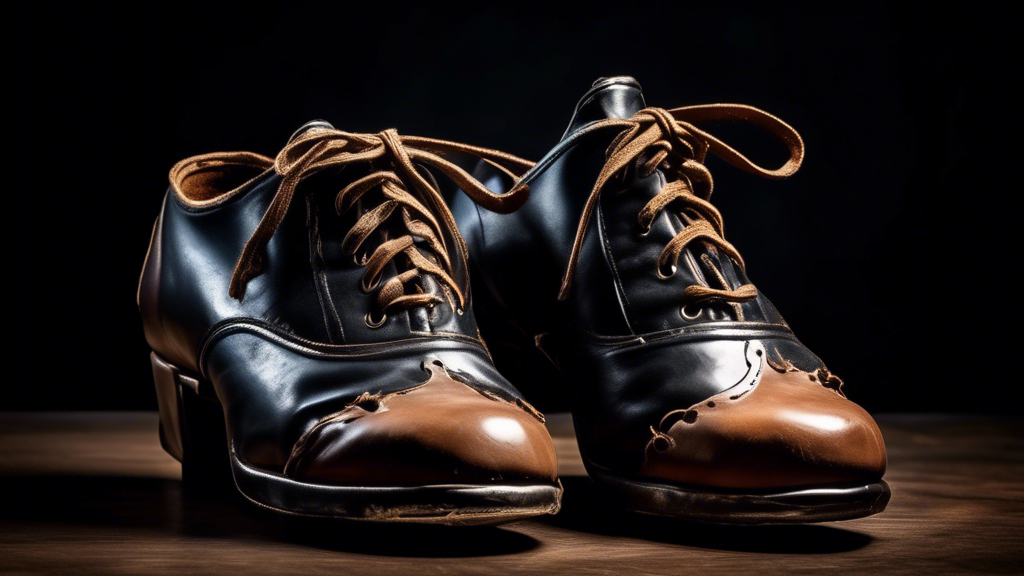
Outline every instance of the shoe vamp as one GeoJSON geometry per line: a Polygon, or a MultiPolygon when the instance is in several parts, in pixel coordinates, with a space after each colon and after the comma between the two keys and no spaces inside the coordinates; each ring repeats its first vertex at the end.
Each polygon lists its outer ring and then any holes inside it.
{"type": "Polygon", "coordinates": [[[375,394],[402,391],[422,384],[429,375],[423,368],[424,363],[438,360],[469,386],[512,401],[520,397],[515,388],[496,371],[483,350],[475,345],[440,339],[421,339],[380,352],[368,352],[360,354],[312,352],[255,332],[242,331],[227,336],[212,345],[207,355],[206,369],[225,411],[229,438],[237,452],[251,464],[271,470],[282,469],[296,441],[311,426],[325,416],[341,410],[363,393],[375,394]]]}
{"type": "Polygon", "coordinates": [[[794,338],[782,335],[774,336],[743,331],[737,322],[737,330],[700,335],[676,334],[649,341],[635,340],[627,344],[588,343],[569,356],[565,369],[572,384],[571,397],[581,449],[593,463],[612,469],[635,469],[640,464],[652,431],[670,411],[685,409],[732,388],[753,377],[759,369],[758,360],[747,353],[755,347],[762,347],[773,359],[783,358],[801,370],[814,371],[822,366],[822,362],[794,338]]]}

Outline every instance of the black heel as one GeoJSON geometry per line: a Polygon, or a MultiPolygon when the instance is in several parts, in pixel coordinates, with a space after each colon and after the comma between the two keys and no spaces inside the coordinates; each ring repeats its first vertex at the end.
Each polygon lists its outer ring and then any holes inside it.
{"type": "Polygon", "coordinates": [[[183,487],[187,492],[200,493],[222,490],[232,484],[223,413],[211,386],[197,377],[188,375],[151,352],[151,358],[160,416],[160,432],[161,444],[167,452],[182,463],[182,477],[183,487]]]}

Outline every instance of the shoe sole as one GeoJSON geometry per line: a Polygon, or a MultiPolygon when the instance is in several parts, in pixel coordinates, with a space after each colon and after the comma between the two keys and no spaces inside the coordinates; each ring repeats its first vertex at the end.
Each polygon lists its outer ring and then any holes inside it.
{"type": "Polygon", "coordinates": [[[380,522],[421,523],[453,525],[493,525],[559,512],[562,492],[561,484],[514,483],[494,484],[459,484],[408,486],[342,486],[307,483],[256,468],[244,462],[227,440],[223,412],[210,384],[186,373],[151,353],[160,414],[160,439],[165,450],[182,463],[183,488],[187,491],[205,491],[230,485],[248,501],[264,509],[287,515],[380,522]]]}
{"type": "Polygon", "coordinates": [[[883,479],[875,483],[829,487],[816,487],[769,492],[747,493],[716,491],[623,479],[600,472],[591,470],[590,475],[600,487],[609,492],[631,511],[643,514],[721,524],[791,524],[824,522],[860,518],[883,512],[892,494],[888,485],[883,479]]]}

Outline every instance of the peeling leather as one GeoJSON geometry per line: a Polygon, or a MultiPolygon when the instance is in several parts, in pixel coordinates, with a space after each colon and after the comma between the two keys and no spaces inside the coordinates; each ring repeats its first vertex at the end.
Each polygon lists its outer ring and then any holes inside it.
{"type": "Polygon", "coordinates": [[[460,382],[439,361],[423,364],[430,376],[423,384],[398,392],[361,395],[344,409],[317,422],[297,441],[284,470],[286,475],[298,480],[336,484],[381,485],[406,485],[529,480],[556,481],[557,461],[552,442],[543,423],[543,416],[523,400],[510,401],[460,382]]]}
{"type": "MultiPolygon", "coordinates": [[[[846,397],[842,390],[843,380],[828,370],[828,368],[823,366],[814,372],[806,374],[811,382],[816,382],[827,388],[831,389],[843,397],[846,397]]],[[[774,353],[780,359],[775,362],[769,354],[766,358],[767,364],[773,369],[781,373],[801,371],[779,353],[778,349],[774,349],[774,353]]]]}
{"type": "Polygon", "coordinates": [[[758,489],[878,481],[886,469],[886,453],[881,433],[873,420],[863,409],[846,399],[840,390],[841,380],[823,368],[814,373],[802,371],[783,359],[775,360],[761,353],[762,369],[750,384],[743,383],[683,410],[670,411],[656,427],[651,427],[652,436],[645,449],[645,460],[639,472],[642,477],[684,484],[739,489],[758,489]]]}

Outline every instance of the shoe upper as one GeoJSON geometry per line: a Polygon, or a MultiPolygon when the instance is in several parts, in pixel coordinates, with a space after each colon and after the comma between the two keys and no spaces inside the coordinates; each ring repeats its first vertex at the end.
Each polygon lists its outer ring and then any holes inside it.
{"type": "Polygon", "coordinates": [[[529,186],[530,199],[514,214],[496,214],[482,210],[461,194],[451,199],[453,211],[470,248],[477,288],[488,290],[484,334],[499,359],[514,356],[502,350],[535,347],[553,362],[531,364],[528,372],[498,366],[515,381],[541,378],[547,386],[568,381],[578,438],[588,467],[630,476],[717,487],[758,488],[878,479],[885,469],[884,443],[871,417],[841,394],[839,380],[797,339],[774,306],[747,278],[739,251],[725,240],[719,214],[709,201],[713,181],[703,162],[711,153],[748,172],[778,179],[794,173],[802,160],[803,144],[794,129],[762,111],[741,105],[712,105],[666,110],[647,107],[638,82],[629,77],[600,79],[582,98],[562,140],[510,190],[529,186]],[[778,170],[762,169],[703,128],[708,121],[748,122],[778,137],[790,151],[790,160],[778,170]],[[488,317],[504,319],[501,326],[489,326],[488,317]]]}
{"type": "Polygon", "coordinates": [[[462,168],[460,163],[486,162],[510,182],[531,164],[499,152],[431,139],[402,136],[391,130],[378,134],[348,134],[319,121],[304,125],[275,159],[247,152],[206,154],[185,160],[174,167],[140,282],[138,299],[147,341],[160,357],[212,383],[225,414],[232,451],[249,464],[299,479],[340,483],[403,484],[511,478],[555,479],[556,462],[542,418],[495,369],[479,335],[472,308],[464,243],[441,196],[442,189],[460,186],[493,209],[514,209],[509,197],[496,197],[462,168]],[[488,460],[467,458],[474,452],[492,455],[488,460]],[[338,417],[357,410],[359,418],[338,417]]]}

